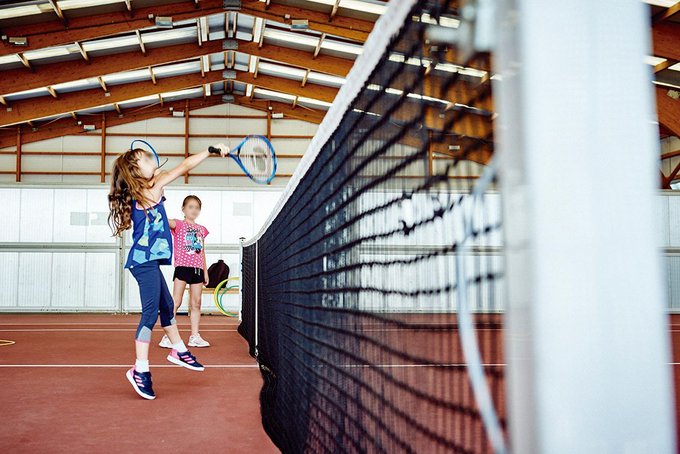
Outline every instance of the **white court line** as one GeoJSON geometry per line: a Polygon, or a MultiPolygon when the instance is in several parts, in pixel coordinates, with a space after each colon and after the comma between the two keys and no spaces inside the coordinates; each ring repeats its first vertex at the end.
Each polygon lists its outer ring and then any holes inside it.
{"type": "MultiPolygon", "coordinates": [[[[28,364],[0,364],[0,368],[129,368],[133,366],[129,364],[124,365],[114,364],[76,364],[64,365],[58,364],[50,365],[28,364]]],[[[206,368],[258,368],[258,364],[222,364],[220,365],[205,365],[206,368]]],[[[177,368],[177,365],[163,364],[157,365],[150,365],[151,368],[177,368]]]]}
{"type": "MultiPolygon", "coordinates": [[[[0,368],[131,368],[130,364],[123,365],[115,364],[97,364],[63,365],[59,364],[49,365],[27,364],[0,364],[0,368]]],[[[466,363],[454,363],[452,364],[394,364],[392,365],[388,364],[372,365],[364,364],[346,365],[342,367],[350,368],[407,368],[446,367],[467,367],[466,363]]],[[[258,364],[223,364],[219,365],[206,365],[205,368],[232,368],[236,369],[241,368],[258,368],[258,364]]],[[[161,364],[157,365],[149,365],[153,368],[176,368],[176,365],[170,365],[161,364]]],[[[484,367],[507,367],[503,362],[496,364],[483,364],[484,367]]],[[[680,363],[668,363],[674,366],[680,363]]]]}
{"type": "MultiPolygon", "coordinates": [[[[381,364],[377,365],[363,364],[354,364],[341,366],[348,368],[416,368],[439,367],[467,367],[464,362],[459,364],[381,364]]],[[[132,365],[88,365],[84,364],[80,365],[65,365],[57,364],[49,365],[27,364],[12,364],[8,365],[0,364],[0,368],[124,368],[128,368],[132,365]]],[[[255,368],[260,367],[256,364],[227,364],[223,365],[206,365],[206,368],[255,368]]],[[[176,365],[150,365],[149,367],[177,368],[176,365]]],[[[504,367],[506,364],[484,364],[484,366],[495,366],[504,367]]]]}
{"type": "MultiPolygon", "coordinates": [[[[431,368],[444,368],[463,367],[467,367],[467,363],[452,363],[448,364],[380,364],[376,365],[368,364],[357,364],[343,365],[340,367],[349,368],[431,368]]],[[[504,367],[507,365],[503,363],[493,364],[482,364],[482,366],[487,367],[504,367]]]]}
{"type": "MultiPolygon", "coordinates": [[[[113,328],[109,329],[101,328],[103,329],[81,328],[63,328],[55,329],[51,328],[21,329],[6,329],[0,328],[0,332],[75,332],[73,331],[82,332],[131,332],[135,332],[135,329],[113,328]]],[[[237,332],[237,329],[201,329],[201,332],[237,332]]],[[[187,332],[191,331],[190,327],[185,329],[179,329],[180,332],[187,332]]]]}
{"type": "MultiPolygon", "coordinates": [[[[84,331],[104,332],[109,331],[135,331],[135,329],[115,328],[36,328],[6,329],[1,326],[9,326],[0,324],[0,332],[43,332],[84,331]]],[[[387,329],[362,329],[356,332],[401,332],[406,331],[421,330],[421,328],[391,328],[387,329]]],[[[237,332],[237,329],[201,329],[201,332],[237,332]]],[[[190,327],[180,327],[178,331],[190,331],[190,327]]],[[[478,329],[475,331],[499,331],[496,329],[478,329]]],[[[15,325],[18,326],[27,326],[25,325],[15,325]]],[[[453,328],[450,332],[454,332],[453,328]]],[[[137,326],[136,324],[132,326],[137,326]]]]}

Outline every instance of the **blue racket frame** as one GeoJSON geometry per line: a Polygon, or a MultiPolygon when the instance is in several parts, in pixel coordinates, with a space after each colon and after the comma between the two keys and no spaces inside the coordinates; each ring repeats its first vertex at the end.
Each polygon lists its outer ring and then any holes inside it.
{"type": "Polygon", "coordinates": [[[131,142],[130,149],[134,149],[134,144],[138,142],[143,144],[147,146],[153,154],[156,160],[157,164],[157,168],[161,168],[160,160],[158,155],[154,148],[147,142],[143,140],[139,139],[136,139],[131,142]]]}
{"type": "Polygon", "coordinates": [[[252,134],[245,137],[234,149],[235,150],[230,151],[229,155],[239,166],[246,175],[253,181],[260,184],[267,184],[271,182],[276,175],[277,165],[277,160],[275,152],[273,147],[271,143],[265,136],[252,134]],[[262,139],[267,145],[272,156],[273,160],[273,170],[271,175],[264,181],[260,180],[256,180],[245,167],[239,157],[234,155],[235,152],[238,156],[238,153],[241,148],[250,138],[255,138],[262,139]]]}

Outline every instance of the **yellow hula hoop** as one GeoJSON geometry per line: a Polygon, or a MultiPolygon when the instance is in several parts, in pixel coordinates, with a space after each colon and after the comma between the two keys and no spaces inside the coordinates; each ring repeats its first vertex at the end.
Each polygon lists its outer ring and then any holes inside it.
{"type": "Polygon", "coordinates": [[[223,298],[226,291],[239,287],[235,285],[233,286],[223,287],[221,295],[220,293],[218,299],[219,307],[223,310],[223,314],[224,314],[231,317],[238,317],[240,313],[236,312],[231,312],[225,309],[223,305],[222,304],[222,298],[223,298]]]}
{"type": "Polygon", "coordinates": [[[6,340],[0,339],[0,346],[7,346],[15,344],[15,341],[10,340],[6,340]]]}
{"type": "Polygon", "coordinates": [[[224,315],[229,316],[234,316],[235,314],[224,310],[218,298],[219,293],[222,288],[227,282],[239,280],[239,277],[231,277],[224,280],[217,285],[213,294],[215,307],[224,315]]]}

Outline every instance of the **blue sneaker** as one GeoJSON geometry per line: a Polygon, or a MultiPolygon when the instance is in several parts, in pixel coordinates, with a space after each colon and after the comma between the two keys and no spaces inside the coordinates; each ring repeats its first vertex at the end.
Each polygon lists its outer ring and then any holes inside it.
{"type": "Polygon", "coordinates": [[[137,372],[134,367],[127,371],[126,376],[130,382],[137,393],[142,397],[149,400],[153,400],[156,396],[152,388],[151,372],[137,372]]]}
{"type": "Polygon", "coordinates": [[[203,365],[200,364],[192,354],[188,351],[180,353],[174,348],[168,356],[167,355],[167,360],[174,364],[182,366],[191,370],[198,371],[202,371],[205,369],[203,365]]]}

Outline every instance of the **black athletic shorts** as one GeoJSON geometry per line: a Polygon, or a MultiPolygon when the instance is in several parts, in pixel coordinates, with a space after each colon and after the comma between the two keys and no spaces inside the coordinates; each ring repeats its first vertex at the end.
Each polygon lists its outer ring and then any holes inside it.
{"type": "Polygon", "coordinates": [[[174,273],[173,280],[178,279],[185,282],[189,284],[195,284],[204,282],[204,270],[200,268],[186,267],[176,267],[174,273]]]}

